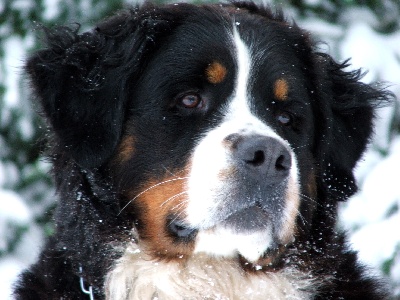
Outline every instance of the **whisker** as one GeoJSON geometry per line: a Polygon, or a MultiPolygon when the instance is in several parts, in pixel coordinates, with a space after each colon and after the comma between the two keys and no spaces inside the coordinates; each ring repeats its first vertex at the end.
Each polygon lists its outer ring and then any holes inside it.
{"type": "MultiPolygon", "coordinates": [[[[297,212],[296,216],[299,216],[304,223],[307,224],[308,222],[302,215],[299,209],[297,208],[295,208],[296,212],[297,212]]],[[[287,219],[288,219],[292,216],[286,211],[287,210],[283,207],[281,208],[286,218],[287,219]]]]}
{"type": "Polygon", "coordinates": [[[174,210],[180,207],[189,202],[189,200],[185,200],[181,202],[173,207],[172,210],[174,210]]]}
{"type": "Polygon", "coordinates": [[[302,146],[292,147],[293,150],[303,148],[311,145],[311,143],[306,143],[308,144],[300,145],[302,146]]]}
{"type": "Polygon", "coordinates": [[[321,204],[314,199],[308,196],[301,193],[298,193],[298,195],[302,198],[310,201],[313,202],[318,205],[321,206],[321,204]]]}
{"type": "Polygon", "coordinates": [[[180,180],[184,180],[189,178],[187,177],[179,177],[175,178],[163,181],[156,184],[146,189],[138,194],[132,199],[122,208],[118,214],[119,216],[125,208],[135,200],[142,195],[150,190],[155,188],[161,185],[172,182],[180,180]]]}
{"type": "Polygon", "coordinates": [[[166,167],[163,164],[162,167],[166,172],[175,177],[181,177],[177,174],[188,172],[190,170],[186,167],[182,169],[178,170],[178,172],[175,172],[175,173],[171,171],[166,167]]]}
{"type": "Polygon", "coordinates": [[[171,171],[166,167],[163,165],[162,166],[162,167],[166,172],[175,177],[179,177],[171,171]]]}
{"type": "Polygon", "coordinates": [[[163,202],[160,206],[161,207],[163,206],[168,202],[186,193],[187,193],[187,191],[183,191],[183,192],[177,194],[169,198],[163,202]]]}
{"type": "Polygon", "coordinates": [[[300,209],[296,209],[298,217],[299,216],[300,217],[304,224],[308,224],[309,223],[304,217],[299,210],[300,209]]]}
{"type": "MultiPolygon", "coordinates": [[[[169,223],[169,225],[170,225],[180,217],[183,213],[183,211],[179,212],[169,223]]],[[[184,204],[185,202],[185,201],[179,204],[177,205],[179,206],[184,204]]]]}

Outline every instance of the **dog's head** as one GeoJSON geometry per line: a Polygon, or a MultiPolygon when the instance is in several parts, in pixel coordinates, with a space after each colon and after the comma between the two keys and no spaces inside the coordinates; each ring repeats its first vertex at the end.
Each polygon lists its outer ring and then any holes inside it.
{"type": "Polygon", "coordinates": [[[47,34],[49,47],[30,58],[27,69],[47,120],[55,136],[57,158],[71,160],[83,169],[100,175],[113,184],[122,212],[116,218],[129,218],[138,233],[138,243],[156,257],[172,259],[198,253],[227,257],[242,256],[246,261],[270,263],[287,246],[313,226],[315,219],[326,213],[326,207],[346,198],[356,191],[352,170],[364,150],[371,132],[374,100],[384,99],[386,94],[360,82],[360,72],[345,72],[346,64],[337,64],[330,56],[316,52],[307,33],[285,20],[282,16],[251,4],[238,3],[233,5],[197,6],[184,4],[156,7],[145,7],[121,13],[101,23],[92,31],[81,34],[70,28],[59,28],[47,34]]]}

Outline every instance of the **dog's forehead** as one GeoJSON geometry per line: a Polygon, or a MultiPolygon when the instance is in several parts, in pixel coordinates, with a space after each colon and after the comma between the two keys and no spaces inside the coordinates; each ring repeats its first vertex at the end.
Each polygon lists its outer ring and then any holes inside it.
{"type": "MultiPolygon", "coordinates": [[[[253,19],[248,17],[246,13],[223,18],[219,17],[205,19],[203,15],[192,16],[189,21],[175,28],[166,39],[163,39],[155,56],[150,63],[152,67],[158,69],[161,80],[167,80],[171,83],[186,81],[198,81],[205,78],[207,82],[215,85],[232,81],[238,76],[238,54],[237,35],[249,50],[252,82],[257,82],[253,87],[257,89],[263,81],[265,86],[267,77],[274,81],[267,83],[273,87],[277,100],[287,100],[291,84],[299,79],[303,78],[300,66],[303,65],[294,48],[299,46],[296,41],[292,41],[293,37],[286,37],[290,32],[291,25],[281,22],[277,22],[266,19],[255,25],[253,19]]],[[[291,34],[299,38],[303,38],[299,32],[291,34]]]]}
{"type": "Polygon", "coordinates": [[[208,70],[209,78],[214,76],[216,72],[222,71],[221,65],[224,69],[234,67],[234,43],[232,37],[232,27],[218,20],[214,23],[208,25],[201,19],[189,23],[183,24],[172,32],[170,37],[166,40],[165,44],[160,45],[158,53],[158,59],[163,60],[162,64],[164,68],[172,68],[178,76],[182,74],[178,72],[190,71],[194,72],[199,71],[203,72],[204,69],[199,70],[198,67],[206,65],[207,69],[211,63],[218,62],[219,64],[208,70]]]}

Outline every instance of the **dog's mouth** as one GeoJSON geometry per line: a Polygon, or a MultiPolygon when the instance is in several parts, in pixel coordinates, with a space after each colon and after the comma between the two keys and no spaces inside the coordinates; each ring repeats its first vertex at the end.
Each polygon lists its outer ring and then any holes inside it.
{"type": "MultiPolygon", "coordinates": [[[[255,205],[232,214],[227,217],[221,222],[211,228],[205,229],[201,229],[191,226],[175,215],[169,215],[167,223],[168,231],[176,243],[188,245],[198,242],[197,237],[201,239],[204,234],[215,234],[219,240],[227,240],[227,243],[237,243],[236,250],[227,257],[237,257],[244,268],[257,270],[273,268],[279,260],[281,256],[285,251],[286,245],[280,243],[278,238],[272,233],[274,230],[271,225],[271,219],[266,211],[259,206],[255,205]],[[248,250],[247,246],[256,248],[259,247],[259,250],[248,250]],[[245,246],[239,243],[249,243],[245,246]],[[258,242],[253,242],[255,238],[258,242]]],[[[210,255],[219,254],[209,251],[210,255]]],[[[199,252],[208,252],[207,248],[199,252]]]]}
{"type": "MultiPolygon", "coordinates": [[[[176,243],[188,245],[192,243],[194,244],[198,242],[206,235],[213,235],[218,237],[216,239],[225,240],[227,244],[232,243],[232,249],[228,256],[237,255],[244,265],[249,267],[257,265],[269,266],[273,265],[286,247],[280,242],[275,233],[274,223],[273,218],[269,212],[259,204],[253,205],[234,212],[210,228],[197,228],[187,223],[176,215],[172,214],[167,218],[167,230],[176,243]],[[257,248],[257,250],[249,250],[249,247],[257,248]],[[246,246],[240,245],[240,243],[249,243],[246,246]]],[[[208,246],[204,250],[208,253],[208,246]]],[[[211,250],[209,254],[213,254],[211,250]]]]}
{"type": "Polygon", "coordinates": [[[218,222],[210,226],[198,228],[192,226],[187,223],[178,216],[174,214],[169,215],[167,219],[167,227],[171,234],[185,242],[190,240],[195,237],[196,233],[200,230],[209,230],[215,227],[220,227],[229,228],[233,231],[239,234],[251,233],[251,232],[263,230],[267,230],[271,223],[271,214],[260,203],[256,202],[249,206],[245,206],[236,211],[230,213],[223,216],[218,217],[218,222]]]}
{"type": "Polygon", "coordinates": [[[177,216],[173,214],[171,214],[167,219],[167,227],[169,234],[171,234],[174,239],[180,242],[187,243],[192,242],[195,238],[199,230],[193,227],[192,227],[183,221],[177,216]]]}
{"type": "Polygon", "coordinates": [[[270,218],[268,212],[259,204],[257,203],[249,207],[244,208],[239,211],[234,212],[226,216],[220,222],[209,228],[196,228],[190,225],[174,214],[169,215],[167,219],[167,227],[169,232],[174,238],[186,243],[194,240],[199,230],[210,230],[219,226],[230,229],[234,232],[242,234],[263,230],[267,230],[270,218]]]}

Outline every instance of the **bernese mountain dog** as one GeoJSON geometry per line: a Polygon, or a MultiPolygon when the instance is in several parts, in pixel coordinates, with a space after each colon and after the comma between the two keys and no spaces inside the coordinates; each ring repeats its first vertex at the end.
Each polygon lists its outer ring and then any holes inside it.
{"type": "Polygon", "coordinates": [[[27,59],[26,69],[40,110],[49,126],[48,148],[58,199],[55,215],[55,232],[48,240],[37,262],[22,274],[15,286],[15,299],[110,299],[114,300],[155,299],[385,299],[389,294],[384,285],[357,261],[357,254],[349,249],[344,235],[336,228],[338,203],[346,199],[357,190],[352,171],[363,152],[371,135],[375,107],[392,97],[384,88],[361,83],[361,71],[349,71],[347,62],[337,63],[327,54],[320,52],[308,33],[286,19],[281,13],[250,2],[234,1],[226,4],[178,4],[160,5],[146,4],[122,11],[98,24],[93,30],[81,33],[76,25],[44,29],[47,46],[27,59]]]}

